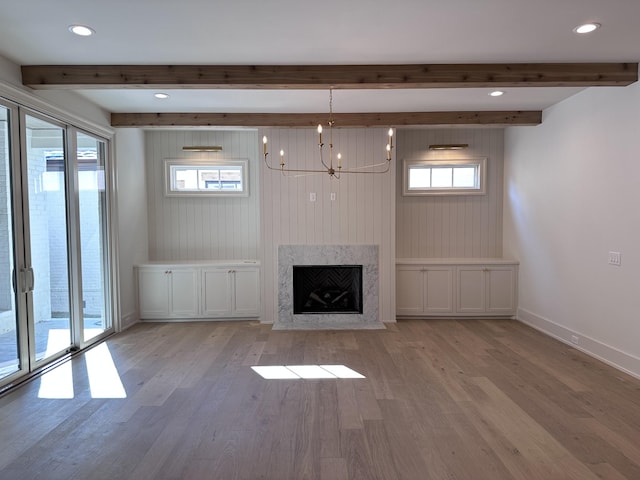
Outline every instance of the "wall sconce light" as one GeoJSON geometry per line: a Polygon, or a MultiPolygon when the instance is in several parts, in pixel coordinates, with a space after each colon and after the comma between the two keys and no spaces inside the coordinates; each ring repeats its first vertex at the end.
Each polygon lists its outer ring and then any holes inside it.
{"type": "Polygon", "coordinates": [[[468,148],[469,144],[433,144],[429,145],[429,150],[460,150],[468,148]]]}
{"type": "Polygon", "coordinates": [[[182,149],[183,151],[198,152],[219,152],[223,150],[222,146],[212,145],[214,146],[183,146],[182,149]]]}

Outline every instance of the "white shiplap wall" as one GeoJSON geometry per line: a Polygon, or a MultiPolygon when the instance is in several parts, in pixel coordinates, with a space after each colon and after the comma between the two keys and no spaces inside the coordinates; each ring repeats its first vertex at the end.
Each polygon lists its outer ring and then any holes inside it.
{"type": "Polygon", "coordinates": [[[396,258],[451,258],[502,257],[503,163],[503,129],[475,128],[471,129],[413,129],[399,130],[397,134],[397,153],[396,198],[397,205],[396,258]],[[406,197],[402,195],[402,160],[407,159],[449,159],[487,156],[487,173],[486,196],[442,196],[406,197]],[[430,152],[427,147],[431,144],[447,144],[452,143],[469,143],[469,148],[461,151],[443,152],[430,152]]]}
{"type": "MultiPolygon", "coordinates": [[[[347,245],[370,244],[379,245],[379,275],[380,321],[395,321],[395,167],[383,175],[343,175],[341,180],[331,179],[326,173],[292,178],[267,169],[262,165],[261,170],[261,257],[263,269],[263,321],[273,322],[277,314],[278,280],[277,247],[284,244],[307,245],[347,245]],[[308,195],[316,192],[317,201],[311,202],[308,195]],[[331,192],[336,193],[336,201],[329,200],[331,192]]],[[[386,159],[385,147],[387,142],[386,129],[373,128],[369,129],[335,129],[333,143],[342,154],[344,167],[350,169],[386,159]]],[[[273,164],[278,164],[279,149],[285,149],[285,160],[290,167],[317,168],[319,162],[316,129],[265,129],[260,131],[260,138],[266,134],[269,139],[269,149],[273,164]]],[[[322,139],[328,147],[329,139],[326,130],[322,139]]]]}
{"type": "Polygon", "coordinates": [[[257,130],[233,131],[229,130],[211,131],[207,130],[163,131],[146,131],[145,135],[148,207],[149,260],[208,260],[231,259],[257,259],[259,246],[258,228],[259,222],[259,192],[257,163],[259,150],[257,130]],[[218,198],[168,197],[164,195],[164,160],[180,158],[191,159],[249,159],[249,196],[240,198],[222,197],[218,198]],[[223,151],[219,153],[207,152],[183,152],[182,147],[186,145],[223,145],[223,151]]]}

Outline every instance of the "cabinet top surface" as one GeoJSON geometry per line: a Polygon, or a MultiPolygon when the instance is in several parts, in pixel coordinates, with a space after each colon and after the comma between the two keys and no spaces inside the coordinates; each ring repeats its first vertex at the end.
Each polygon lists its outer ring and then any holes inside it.
{"type": "Polygon", "coordinates": [[[196,260],[174,261],[164,260],[166,261],[151,261],[136,265],[139,267],[206,267],[210,266],[215,267],[224,267],[231,266],[235,267],[246,266],[260,266],[260,262],[257,260],[252,260],[249,259],[245,260],[196,260]]]}
{"type": "Polygon", "coordinates": [[[513,259],[499,258],[398,258],[396,261],[396,265],[519,265],[518,261],[513,259]]]}

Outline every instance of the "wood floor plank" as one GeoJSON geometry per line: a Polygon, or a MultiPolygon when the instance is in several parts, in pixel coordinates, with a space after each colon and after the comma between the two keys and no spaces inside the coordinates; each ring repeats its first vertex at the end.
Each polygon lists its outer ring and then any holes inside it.
{"type": "Polygon", "coordinates": [[[349,480],[347,465],[344,458],[323,458],[321,461],[320,480],[349,480]]]}
{"type": "MultiPolygon", "coordinates": [[[[568,478],[578,480],[594,479],[598,478],[583,464],[578,461],[550,434],[489,380],[485,378],[477,378],[473,380],[485,395],[475,398],[473,403],[475,412],[474,416],[481,419],[501,434],[512,445],[510,458],[519,456],[524,457],[531,466],[536,478],[568,478]],[[512,454],[517,451],[517,455],[512,454]]],[[[497,451],[504,459],[509,452],[497,451]]]]}
{"type": "Polygon", "coordinates": [[[339,422],[339,427],[341,430],[352,429],[362,429],[364,425],[356,397],[354,385],[354,381],[349,381],[345,382],[337,382],[337,407],[339,422]]]}
{"type": "Polygon", "coordinates": [[[482,319],[422,320],[404,320],[378,331],[272,331],[269,325],[247,322],[141,323],[105,341],[127,396],[123,398],[93,398],[91,386],[101,379],[92,378],[84,354],[78,355],[51,377],[71,382],[72,390],[65,399],[43,398],[38,378],[0,397],[0,479],[92,480],[131,479],[135,480],[232,479],[301,480],[385,479],[420,480],[596,480],[636,480],[640,477],[640,381],[607,366],[520,323],[507,320],[482,319]],[[297,364],[342,364],[366,376],[362,379],[264,379],[249,367],[253,365],[293,365],[297,364]]]}
{"type": "Polygon", "coordinates": [[[385,426],[389,440],[389,451],[387,455],[391,456],[397,469],[397,478],[436,480],[440,478],[434,472],[439,467],[439,458],[434,458],[434,451],[431,447],[436,441],[420,435],[418,419],[413,415],[414,413],[408,402],[401,400],[380,400],[380,405],[385,421],[385,426]]]}

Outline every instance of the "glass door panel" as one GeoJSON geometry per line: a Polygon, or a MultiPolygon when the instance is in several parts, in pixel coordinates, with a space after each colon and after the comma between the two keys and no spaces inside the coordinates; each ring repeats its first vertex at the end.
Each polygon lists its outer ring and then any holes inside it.
{"type": "Polygon", "coordinates": [[[108,204],[106,184],[107,140],[85,133],[8,101],[0,100],[0,386],[8,385],[25,375],[70,352],[93,344],[113,331],[110,288],[108,204]]]}
{"type": "Polygon", "coordinates": [[[0,105],[0,382],[22,369],[20,352],[19,329],[16,300],[16,292],[14,286],[15,257],[14,246],[14,232],[11,172],[11,160],[10,110],[0,105]]]}
{"type": "Polygon", "coordinates": [[[107,241],[105,173],[105,143],[91,136],[80,132],[76,135],[77,155],[79,228],[80,234],[80,251],[82,287],[83,338],[85,342],[103,333],[111,327],[110,316],[108,312],[107,297],[107,241]]]}
{"type": "Polygon", "coordinates": [[[28,220],[27,250],[30,268],[26,279],[30,293],[30,341],[35,362],[43,361],[66,351],[72,344],[71,328],[67,222],[67,204],[65,171],[67,159],[65,152],[65,133],[62,127],[32,116],[25,115],[26,185],[23,181],[23,189],[27,190],[28,220]]]}

